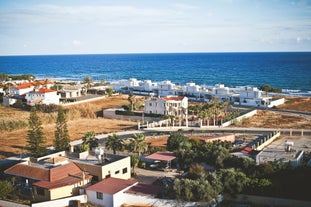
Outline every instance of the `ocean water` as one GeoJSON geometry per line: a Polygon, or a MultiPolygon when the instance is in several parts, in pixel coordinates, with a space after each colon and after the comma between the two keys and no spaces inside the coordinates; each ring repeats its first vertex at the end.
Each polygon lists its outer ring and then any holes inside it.
{"type": "Polygon", "coordinates": [[[311,93],[311,52],[293,52],[287,53],[181,53],[159,54],[116,54],[94,55],[53,55],[31,56],[0,56],[0,72],[10,74],[32,74],[39,78],[51,78],[77,80],[82,80],[87,76],[91,76],[95,81],[99,81],[103,79],[109,81],[132,78],[136,78],[140,80],[150,80],[155,81],[170,80],[177,84],[184,84],[191,81],[201,85],[213,85],[218,83],[222,83],[230,87],[250,85],[253,86],[260,86],[264,84],[270,84],[271,86],[295,92],[311,93]]]}

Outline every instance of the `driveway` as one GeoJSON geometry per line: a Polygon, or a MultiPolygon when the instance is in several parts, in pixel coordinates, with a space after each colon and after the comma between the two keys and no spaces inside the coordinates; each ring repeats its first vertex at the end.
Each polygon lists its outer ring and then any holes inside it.
{"type": "Polygon", "coordinates": [[[135,168],[136,175],[135,178],[138,182],[146,184],[151,184],[159,178],[167,177],[174,178],[176,178],[174,177],[180,174],[176,172],[167,172],[156,170],[150,170],[139,168],[135,168]]]}

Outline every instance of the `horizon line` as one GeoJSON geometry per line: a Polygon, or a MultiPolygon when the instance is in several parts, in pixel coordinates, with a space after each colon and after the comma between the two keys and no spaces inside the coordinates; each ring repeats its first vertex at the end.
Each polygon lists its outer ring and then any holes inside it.
{"type": "Polygon", "coordinates": [[[309,51],[233,51],[213,52],[134,52],[114,53],[67,53],[43,54],[15,54],[1,55],[0,53],[0,57],[4,57],[23,56],[64,56],[69,55],[67,56],[80,55],[139,55],[158,54],[219,54],[224,53],[222,54],[228,53],[226,54],[233,53],[310,53],[311,51],[311,50],[309,51]]]}

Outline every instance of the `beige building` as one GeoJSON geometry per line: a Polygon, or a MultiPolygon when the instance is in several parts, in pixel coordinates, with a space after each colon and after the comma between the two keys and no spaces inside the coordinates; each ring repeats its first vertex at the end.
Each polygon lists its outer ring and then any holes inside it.
{"type": "Polygon", "coordinates": [[[51,158],[35,163],[28,161],[22,162],[24,163],[17,164],[6,170],[4,172],[15,177],[15,183],[18,187],[22,195],[20,196],[26,197],[34,201],[44,201],[53,200],[66,197],[77,195],[79,194],[79,187],[83,186],[91,182],[92,176],[87,172],[78,167],[75,163],[71,162],[65,157],[59,157],[55,158],[51,158]]]}
{"type": "Polygon", "coordinates": [[[28,159],[22,163],[17,164],[4,171],[7,174],[15,177],[15,184],[18,186],[22,196],[37,202],[38,201],[47,201],[77,195],[79,194],[79,189],[90,183],[92,181],[99,181],[106,178],[112,177],[114,178],[127,179],[131,178],[130,156],[109,155],[105,154],[100,157],[97,157],[90,155],[83,159],[74,158],[71,153],[68,157],[65,152],[59,152],[54,154],[36,159],[28,159]]]}

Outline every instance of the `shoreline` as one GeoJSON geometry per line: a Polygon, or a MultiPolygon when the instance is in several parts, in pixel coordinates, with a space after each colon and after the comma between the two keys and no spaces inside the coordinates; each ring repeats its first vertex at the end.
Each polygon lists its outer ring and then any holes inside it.
{"type": "MultiPolygon", "coordinates": [[[[310,90],[296,89],[284,89],[280,88],[282,91],[282,93],[268,92],[267,91],[267,95],[274,96],[281,96],[300,97],[311,97],[311,88],[310,90]]],[[[62,77],[58,77],[54,78],[48,77],[38,76],[37,79],[42,80],[47,80],[45,79],[51,80],[57,82],[73,82],[79,84],[83,82],[83,79],[73,79],[62,77]]],[[[224,86],[232,90],[243,87],[254,87],[259,89],[262,86],[246,85],[239,85],[235,86],[224,86]]],[[[105,80],[108,85],[111,84],[116,83],[120,81],[127,80],[129,80],[133,78],[137,79],[136,78],[134,77],[127,79],[106,80],[105,80]]],[[[151,80],[153,84],[154,83],[159,83],[165,81],[169,81],[176,85],[177,86],[182,87],[187,85],[180,84],[180,85],[171,80],[164,80],[164,79],[160,81],[155,81],[151,80]]],[[[223,84],[221,83],[216,83],[213,85],[204,85],[206,84],[200,85],[196,85],[198,86],[207,88],[211,88],[215,87],[216,84],[223,84]]],[[[100,83],[100,81],[93,81],[93,83],[100,83]]],[[[191,81],[187,83],[193,83],[197,83],[191,81]]],[[[137,78],[138,81],[147,81],[145,80],[138,80],[137,78]]]]}

